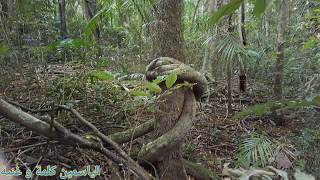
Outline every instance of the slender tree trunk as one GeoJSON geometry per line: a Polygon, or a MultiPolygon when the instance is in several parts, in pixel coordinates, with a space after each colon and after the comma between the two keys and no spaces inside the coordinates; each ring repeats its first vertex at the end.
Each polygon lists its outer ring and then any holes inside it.
{"type": "Polygon", "coordinates": [[[265,15],[265,19],[264,17],[265,21],[265,36],[268,37],[269,37],[270,33],[270,26],[271,16],[270,12],[266,12],[265,15]]]}
{"type": "MultiPolygon", "coordinates": [[[[233,113],[232,106],[232,75],[232,62],[230,62],[231,60],[228,62],[227,63],[227,100],[228,114],[232,114],[233,113]]],[[[228,34],[231,34],[233,31],[233,14],[231,14],[228,18],[228,29],[227,27],[228,34]]]]}
{"type": "Polygon", "coordinates": [[[241,43],[245,46],[247,45],[247,42],[245,28],[244,29],[245,25],[245,3],[242,3],[240,10],[239,17],[239,34],[241,43]]]}
{"type": "Polygon", "coordinates": [[[231,82],[232,78],[232,64],[231,62],[227,62],[227,106],[228,114],[232,114],[232,80],[231,82]]]}
{"type": "MultiPolygon", "coordinates": [[[[93,18],[96,15],[97,11],[97,4],[96,0],[84,0],[85,6],[85,15],[87,20],[89,20],[93,18]]],[[[98,52],[97,57],[103,56],[102,55],[102,49],[100,47],[100,29],[98,25],[96,25],[95,29],[93,31],[94,38],[95,38],[98,45],[98,52]]]]}
{"type": "MultiPolygon", "coordinates": [[[[240,9],[239,18],[239,31],[240,41],[244,47],[245,46],[247,45],[247,42],[245,30],[245,2],[243,2],[240,9]]],[[[245,71],[243,62],[240,60],[239,62],[240,66],[239,83],[239,91],[241,92],[245,92],[246,90],[246,79],[247,79],[245,71]]],[[[241,58],[240,55],[239,58],[241,58]]]]}
{"type": "MultiPolygon", "coordinates": [[[[203,73],[210,79],[213,79],[213,60],[214,58],[211,52],[212,50],[211,46],[212,42],[208,42],[206,49],[205,48],[204,58],[201,71],[203,73]]],[[[210,0],[207,2],[208,6],[207,11],[209,16],[211,16],[217,9],[217,0],[210,0]]],[[[213,29],[209,29],[209,34],[217,34],[217,28],[216,25],[213,31],[213,29]]]]}
{"type": "Polygon", "coordinates": [[[212,65],[213,67],[213,61],[211,53],[212,48],[211,47],[211,42],[208,42],[207,47],[206,46],[205,51],[204,58],[201,71],[207,78],[212,79],[213,79],[212,73],[213,71],[212,65]]]}
{"type": "Polygon", "coordinates": [[[282,99],[283,91],[282,85],[283,81],[284,61],[284,53],[286,42],[286,35],[288,31],[289,17],[289,10],[288,6],[289,1],[283,0],[282,1],[280,7],[280,11],[278,29],[277,46],[277,58],[275,66],[275,71],[274,90],[274,94],[277,99],[282,99]]]}
{"type": "MultiPolygon", "coordinates": [[[[96,0],[84,0],[85,4],[85,11],[86,19],[89,20],[91,19],[96,15],[97,11],[97,5],[96,0]]],[[[97,24],[93,34],[97,41],[101,40],[100,39],[100,30],[98,25],[97,24]]]]}
{"type": "Polygon", "coordinates": [[[65,8],[66,7],[65,0],[58,0],[59,5],[59,9],[60,25],[60,33],[61,39],[63,39],[67,38],[67,27],[66,23],[65,8]]]}

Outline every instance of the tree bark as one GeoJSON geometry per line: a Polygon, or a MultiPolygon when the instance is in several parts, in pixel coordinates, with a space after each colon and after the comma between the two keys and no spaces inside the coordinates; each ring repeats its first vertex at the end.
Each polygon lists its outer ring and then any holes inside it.
{"type": "MultiPolygon", "coordinates": [[[[188,109],[188,112],[181,111],[186,108],[185,103],[195,104],[195,97],[191,89],[179,88],[170,95],[163,97],[160,101],[159,110],[160,114],[156,118],[156,122],[154,134],[156,141],[162,142],[161,147],[157,148],[163,153],[145,153],[152,155],[149,156],[155,165],[159,174],[161,179],[172,180],[179,179],[183,180],[188,178],[182,161],[182,154],[181,149],[182,145],[182,141],[186,134],[177,134],[177,130],[185,133],[189,131],[192,126],[192,120],[196,111],[188,109]],[[189,126],[184,127],[184,125],[178,123],[183,115],[183,114],[187,114],[187,118],[189,126]],[[154,159],[153,154],[157,154],[158,159],[154,159]],[[176,144],[173,147],[168,144],[176,144]],[[188,93],[188,97],[184,96],[188,93]],[[175,130],[172,129],[176,126],[175,130]],[[173,139],[170,137],[176,137],[173,139]]],[[[182,19],[184,8],[184,0],[160,0],[157,5],[156,18],[157,19],[156,32],[157,47],[155,57],[170,57],[182,62],[185,62],[185,57],[183,52],[184,44],[182,19]]],[[[141,155],[145,152],[142,148],[141,155]]],[[[164,85],[162,89],[166,89],[164,85]]],[[[146,148],[145,150],[151,149],[150,148],[146,148]]]]}
{"type": "MultiPolygon", "coordinates": [[[[172,180],[186,180],[187,176],[182,159],[182,154],[181,150],[183,141],[189,131],[191,130],[196,110],[196,97],[200,98],[207,86],[206,78],[200,73],[194,70],[181,62],[185,62],[185,57],[183,51],[184,43],[182,21],[184,2],[183,0],[160,0],[157,5],[156,16],[156,39],[157,45],[154,56],[157,57],[147,66],[146,75],[147,80],[152,81],[158,76],[167,75],[173,73],[177,74],[177,79],[176,84],[186,81],[190,83],[196,83],[193,88],[187,87],[172,89],[170,94],[163,95],[159,100],[159,112],[155,117],[154,140],[143,147],[140,151],[138,157],[140,163],[147,162],[154,164],[161,179],[172,180]]],[[[163,90],[167,90],[165,84],[161,83],[160,85],[163,90]]]]}
{"type": "Polygon", "coordinates": [[[228,114],[232,114],[233,113],[232,106],[232,80],[231,82],[232,78],[232,64],[231,62],[227,62],[227,106],[228,114]]]}
{"type": "Polygon", "coordinates": [[[239,19],[239,34],[241,43],[245,46],[247,45],[247,41],[246,37],[245,28],[244,29],[245,25],[245,3],[242,3],[240,8],[239,19]]]}
{"type": "Polygon", "coordinates": [[[183,0],[160,0],[158,3],[156,15],[157,23],[156,30],[157,48],[155,57],[170,57],[178,60],[182,62],[186,60],[183,52],[184,46],[182,19],[184,8],[184,4],[183,0]]]}
{"type": "MultiPolygon", "coordinates": [[[[216,58],[213,54],[212,56],[212,42],[208,42],[207,46],[205,50],[203,63],[202,66],[201,72],[205,74],[205,76],[209,78],[209,79],[213,79],[213,59],[216,58]]],[[[208,6],[207,11],[209,16],[211,16],[217,9],[217,0],[210,0],[207,2],[208,6]]],[[[217,34],[218,33],[216,25],[214,29],[209,29],[209,33],[210,35],[214,33],[215,34],[217,34]]]]}
{"type": "MultiPolygon", "coordinates": [[[[245,46],[247,45],[247,42],[245,30],[245,3],[244,1],[241,5],[240,9],[239,18],[239,33],[240,41],[244,47],[245,46]]],[[[243,62],[242,62],[240,58],[239,64],[240,64],[239,85],[239,91],[241,92],[245,92],[246,90],[246,79],[247,79],[243,62]]]]}
{"type": "Polygon", "coordinates": [[[288,6],[289,1],[282,0],[281,2],[278,28],[277,47],[277,58],[275,66],[275,70],[274,89],[274,96],[278,99],[282,99],[283,93],[283,88],[282,86],[283,80],[284,60],[284,53],[286,41],[286,35],[288,31],[289,17],[289,10],[288,6]]]}
{"type": "Polygon", "coordinates": [[[61,39],[63,39],[67,38],[67,27],[66,22],[65,7],[66,7],[65,0],[58,0],[59,5],[59,9],[60,25],[60,33],[61,39]]]}
{"type": "MultiPolygon", "coordinates": [[[[228,61],[227,64],[227,96],[228,101],[227,102],[228,114],[232,114],[233,113],[232,106],[232,75],[232,71],[233,67],[232,66],[232,62],[228,61]]],[[[227,30],[229,35],[233,32],[233,14],[230,14],[228,18],[228,26],[227,30]]]]}

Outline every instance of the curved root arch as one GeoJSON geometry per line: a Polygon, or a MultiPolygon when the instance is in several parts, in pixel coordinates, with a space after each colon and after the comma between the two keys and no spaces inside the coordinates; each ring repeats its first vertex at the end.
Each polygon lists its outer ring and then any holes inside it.
{"type": "Polygon", "coordinates": [[[154,60],[147,66],[146,77],[149,81],[156,79],[157,76],[175,73],[178,75],[178,82],[182,82],[186,81],[190,83],[195,83],[192,89],[190,88],[180,88],[173,91],[172,94],[166,96],[160,99],[159,109],[160,111],[156,118],[156,123],[154,133],[155,139],[143,147],[139,153],[138,158],[142,164],[144,161],[154,163],[162,179],[187,179],[182,160],[181,149],[182,143],[187,134],[192,129],[193,121],[196,111],[196,97],[200,98],[205,91],[207,86],[206,80],[204,76],[190,67],[174,59],[166,57],[162,57],[154,60]]]}

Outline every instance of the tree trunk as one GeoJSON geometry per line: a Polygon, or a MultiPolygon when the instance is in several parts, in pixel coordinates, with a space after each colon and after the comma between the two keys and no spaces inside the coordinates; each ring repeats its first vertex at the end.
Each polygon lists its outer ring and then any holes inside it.
{"type": "Polygon", "coordinates": [[[59,5],[59,9],[60,25],[60,33],[61,39],[63,39],[67,38],[67,27],[66,23],[65,8],[66,7],[65,0],[58,0],[59,5]]]}
{"type": "MultiPolygon", "coordinates": [[[[228,63],[227,61],[227,100],[228,114],[232,114],[233,113],[232,106],[232,88],[232,63],[230,59],[228,63]]],[[[228,26],[227,31],[228,29],[228,34],[231,34],[233,31],[233,14],[230,14],[228,18],[228,26]]]]}
{"type": "MultiPolygon", "coordinates": [[[[158,4],[156,16],[157,20],[156,36],[157,44],[156,57],[171,57],[183,62],[186,60],[183,52],[184,43],[182,21],[184,2],[183,0],[160,0],[158,4]]],[[[160,115],[156,117],[155,138],[157,138],[163,134],[166,133],[176,125],[182,112],[182,108],[185,100],[185,93],[193,90],[185,90],[181,88],[171,94],[163,98],[159,107],[160,115]]],[[[175,180],[177,179],[182,180],[187,179],[186,171],[183,165],[181,149],[182,142],[178,142],[176,147],[168,152],[166,152],[162,159],[156,162],[155,165],[161,179],[170,180],[175,180]]],[[[196,101],[192,92],[193,101],[196,101]]]]}
{"type": "Polygon", "coordinates": [[[280,11],[278,29],[277,46],[277,58],[275,66],[275,72],[274,89],[274,94],[277,99],[282,99],[283,90],[282,86],[283,80],[284,60],[284,53],[286,41],[286,36],[288,29],[289,18],[288,17],[289,12],[288,5],[289,1],[282,0],[280,7],[280,11]]]}
{"type": "MultiPolygon", "coordinates": [[[[96,0],[84,0],[85,6],[85,15],[87,20],[90,20],[91,19],[96,15],[97,11],[97,5],[96,0]]],[[[98,25],[96,25],[96,27],[93,33],[95,38],[97,41],[98,43],[100,39],[100,30],[98,25]]]]}
{"type": "Polygon", "coordinates": [[[209,41],[205,50],[204,58],[201,71],[204,75],[210,79],[213,79],[213,74],[212,76],[213,68],[213,61],[211,52],[212,48],[211,49],[211,44],[209,41]]]}
{"type": "MultiPolygon", "coordinates": [[[[96,15],[97,11],[97,4],[96,0],[84,0],[85,6],[85,15],[87,20],[89,20],[93,18],[96,15]]],[[[98,25],[96,23],[96,26],[94,30],[93,31],[94,39],[95,37],[98,46],[97,48],[98,50],[97,57],[101,57],[102,55],[102,49],[100,47],[100,30],[98,25]]]]}
{"type": "Polygon", "coordinates": [[[183,52],[184,46],[182,19],[184,7],[184,3],[183,0],[160,0],[158,4],[156,15],[157,23],[156,34],[157,44],[158,46],[156,52],[156,57],[164,57],[164,56],[173,58],[183,62],[185,61],[185,57],[183,52]]]}
{"type": "MultiPolygon", "coordinates": [[[[213,79],[213,60],[214,58],[211,52],[212,50],[211,46],[212,42],[208,42],[207,46],[205,50],[205,53],[201,71],[203,73],[210,79],[213,79]]],[[[207,11],[209,16],[211,16],[217,9],[217,0],[209,0],[207,3],[208,6],[207,11]]],[[[213,31],[213,29],[209,29],[209,34],[213,34],[211,33],[217,34],[217,27],[216,25],[213,31]]]]}
{"type": "Polygon", "coordinates": [[[231,82],[232,76],[232,64],[231,62],[227,62],[227,106],[228,114],[232,114],[233,113],[232,110],[232,80],[231,82]]]}
{"type": "MultiPolygon", "coordinates": [[[[245,46],[247,45],[247,42],[245,30],[245,2],[243,2],[240,9],[239,18],[239,31],[240,41],[244,47],[245,46]]],[[[239,91],[241,92],[245,92],[246,90],[246,79],[247,79],[244,66],[242,61],[240,60],[239,62],[240,66],[239,83],[239,91]]],[[[241,58],[240,55],[239,58],[241,58]]]]}

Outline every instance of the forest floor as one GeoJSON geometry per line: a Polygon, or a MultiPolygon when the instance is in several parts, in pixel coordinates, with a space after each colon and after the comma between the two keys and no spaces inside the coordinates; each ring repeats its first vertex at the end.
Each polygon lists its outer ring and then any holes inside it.
{"type": "MultiPolygon", "coordinates": [[[[319,129],[320,112],[310,109],[305,109],[286,112],[287,116],[285,123],[281,126],[276,126],[273,121],[272,116],[256,117],[248,117],[237,120],[228,115],[225,97],[225,81],[217,81],[213,87],[214,92],[206,102],[198,103],[198,110],[195,124],[184,146],[184,155],[187,159],[204,164],[220,176],[226,164],[231,163],[230,167],[236,167],[240,140],[253,132],[263,132],[274,139],[284,141],[292,148],[295,155],[287,159],[282,159],[273,165],[280,169],[287,169],[289,173],[295,166],[302,166],[299,160],[303,159],[307,162],[303,165],[307,171],[320,178],[320,159],[319,155],[320,145],[319,140],[310,142],[312,144],[305,145],[296,139],[305,135],[304,129],[319,129]]],[[[60,101],[62,97],[57,87],[59,83],[58,79],[69,77],[78,77],[83,71],[82,67],[65,65],[49,66],[45,69],[36,65],[27,65],[16,72],[8,85],[0,89],[0,95],[7,99],[20,104],[31,109],[42,109],[50,106],[50,102],[67,102],[71,100],[75,101],[75,108],[86,118],[98,127],[102,132],[109,134],[135,126],[149,119],[149,113],[144,110],[143,106],[132,104],[135,109],[125,108],[120,110],[123,106],[120,101],[125,104],[129,101],[122,97],[114,97],[115,91],[110,94],[111,99],[99,97],[104,93],[98,93],[93,89],[86,89],[84,95],[81,88],[75,85],[81,81],[81,77],[74,83],[69,79],[70,86],[75,86],[68,89],[64,89],[64,93],[68,90],[72,91],[69,97],[63,97],[65,101],[60,101]]],[[[89,150],[83,150],[79,148],[68,147],[46,139],[23,128],[7,121],[0,114],[2,152],[6,154],[10,163],[22,163],[30,166],[38,164],[56,164],[61,167],[70,168],[80,167],[89,164],[100,164],[105,174],[110,173],[114,167],[99,154],[89,150]]],[[[246,107],[261,102],[266,102],[269,98],[267,93],[263,96],[257,96],[256,90],[264,88],[262,83],[255,84],[253,78],[247,87],[253,91],[242,96],[235,90],[233,108],[235,112],[240,111],[246,107]]],[[[58,120],[63,121],[64,126],[83,136],[90,134],[89,129],[67,113],[60,112],[60,114],[55,115],[58,120]]],[[[146,139],[140,138],[135,141],[126,144],[122,147],[134,155],[135,148],[139,149],[146,139]]],[[[234,90],[237,89],[237,79],[233,78],[234,90]]],[[[36,112],[35,115],[41,116],[46,114],[36,112]]],[[[122,82],[128,87],[129,82],[122,82]]]]}

